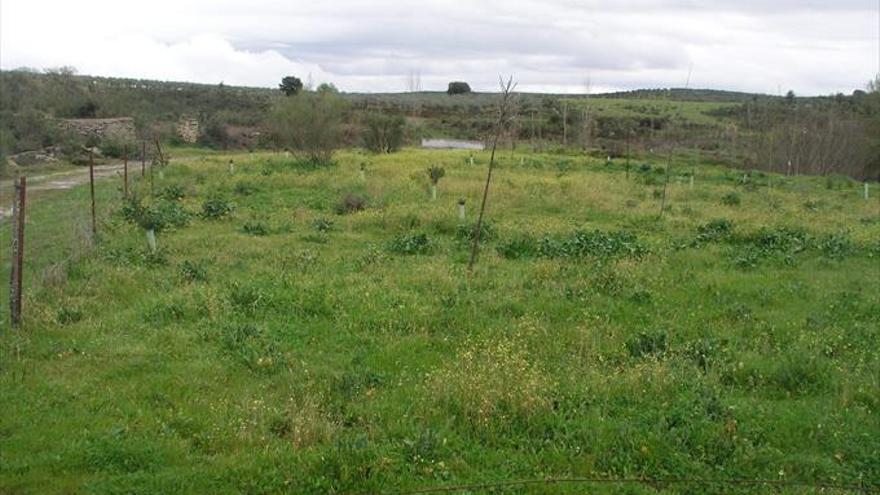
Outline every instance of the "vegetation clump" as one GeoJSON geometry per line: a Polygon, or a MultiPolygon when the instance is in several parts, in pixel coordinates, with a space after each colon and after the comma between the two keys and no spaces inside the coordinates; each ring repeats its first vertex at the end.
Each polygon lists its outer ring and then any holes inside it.
{"type": "Polygon", "coordinates": [[[159,232],[172,228],[178,228],[186,226],[190,222],[191,215],[177,202],[165,200],[158,200],[151,204],[144,204],[138,196],[131,196],[122,208],[122,215],[124,219],[139,226],[144,229],[159,232]]]}
{"type": "Polygon", "coordinates": [[[335,210],[337,214],[341,215],[353,213],[365,210],[367,206],[367,199],[363,196],[353,193],[346,193],[335,206],[335,210]]]}
{"type": "Polygon", "coordinates": [[[227,217],[233,213],[235,209],[235,204],[221,197],[215,196],[204,201],[202,205],[202,217],[206,219],[219,219],[227,217]]]}
{"type": "Polygon", "coordinates": [[[402,116],[386,115],[375,113],[366,116],[364,120],[365,127],[363,138],[365,148],[376,153],[391,153],[397,151],[403,143],[405,121],[402,116]]]}
{"type": "Polygon", "coordinates": [[[411,232],[396,235],[390,242],[388,247],[389,251],[395,254],[409,255],[426,254],[430,252],[432,246],[426,233],[411,232]]]}

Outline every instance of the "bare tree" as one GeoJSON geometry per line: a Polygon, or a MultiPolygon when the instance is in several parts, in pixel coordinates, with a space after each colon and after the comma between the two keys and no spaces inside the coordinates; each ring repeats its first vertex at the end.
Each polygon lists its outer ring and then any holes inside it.
{"type": "Polygon", "coordinates": [[[514,112],[514,93],[515,85],[512,75],[506,82],[501,76],[499,82],[501,90],[500,99],[497,109],[496,118],[493,133],[492,147],[486,180],[479,213],[475,228],[472,249],[468,267],[468,275],[472,274],[474,265],[476,261],[481,237],[483,220],[485,212],[490,185],[495,162],[495,154],[499,140],[509,125],[514,112]]]}

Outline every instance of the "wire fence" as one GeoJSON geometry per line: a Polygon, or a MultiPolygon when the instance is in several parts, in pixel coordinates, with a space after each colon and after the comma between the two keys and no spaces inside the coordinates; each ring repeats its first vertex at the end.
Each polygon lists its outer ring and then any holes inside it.
{"type": "MultiPolygon", "coordinates": [[[[26,324],[28,304],[44,290],[59,286],[64,283],[74,262],[91,251],[102,235],[102,227],[121,206],[125,195],[125,172],[124,159],[94,167],[94,194],[90,185],[90,167],[83,167],[70,171],[26,177],[26,196],[24,212],[23,259],[21,275],[22,311],[26,324]]],[[[0,292],[0,328],[10,327],[15,317],[13,299],[15,288],[13,268],[15,264],[13,247],[16,243],[18,223],[13,214],[13,204],[16,194],[16,180],[0,182],[0,278],[5,286],[0,292]]],[[[148,174],[143,177],[139,149],[135,158],[127,164],[129,185],[133,189],[139,181],[149,180],[148,174]]]]}

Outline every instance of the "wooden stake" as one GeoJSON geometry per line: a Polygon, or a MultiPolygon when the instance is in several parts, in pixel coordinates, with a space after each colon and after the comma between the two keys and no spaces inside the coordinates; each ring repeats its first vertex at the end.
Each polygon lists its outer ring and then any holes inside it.
{"type": "Polygon", "coordinates": [[[26,178],[22,176],[14,185],[13,211],[12,264],[10,274],[10,309],[11,327],[16,328],[20,325],[22,304],[22,291],[24,247],[26,191],[26,178]]]}
{"type": "Polygon", "coordinates": [[[501,99],[499,106],[497,119],[495,125],[492,149],[488,166],[488,170],[475,230],[471,253],[467,269],[468,277],[472,274],[474,265],[477,257],[482,231],[482,227],[492,175],[495,162],[495,154],[499,138],[510,115],[511,109],[511,102],[512,92],[515,87],[512,76],[506,83],[500,79],[501,87],[501,99]]]}
{"type": "Polygon", "coordinates": [[[124,148],[124,197],[127,198],[128,196],[128,151],[127,144],[124,148]]]}
{"type": "Polygon", "coordinates": [[[96,210],[94,182],[94,164],[93,153],[90,149],[89,154],[89,177],[90,185],[91,209],[92,240],[94,244],[97,240],[96,210]]]}

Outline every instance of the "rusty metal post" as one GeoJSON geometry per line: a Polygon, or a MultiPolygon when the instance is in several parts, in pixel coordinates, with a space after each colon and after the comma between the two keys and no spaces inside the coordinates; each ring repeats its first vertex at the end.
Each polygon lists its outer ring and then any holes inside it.
{"type": "Polygon", "coordinates": [[[96,242],[97,238],[96,211],[94,177],[94,162],[93,153],[90,149],[89,156],[89,177],[90,185],[91,209],[92,243],[96,242]]]}
{"type": "Polygon", "coordinates": [[[24,247],[26,191],[26,178],[22,176],[14,185],[13,212],[12,259],[12,264],[10,274],[10,310],[11,326],[17,329],[21,320],[24,247]]]}

